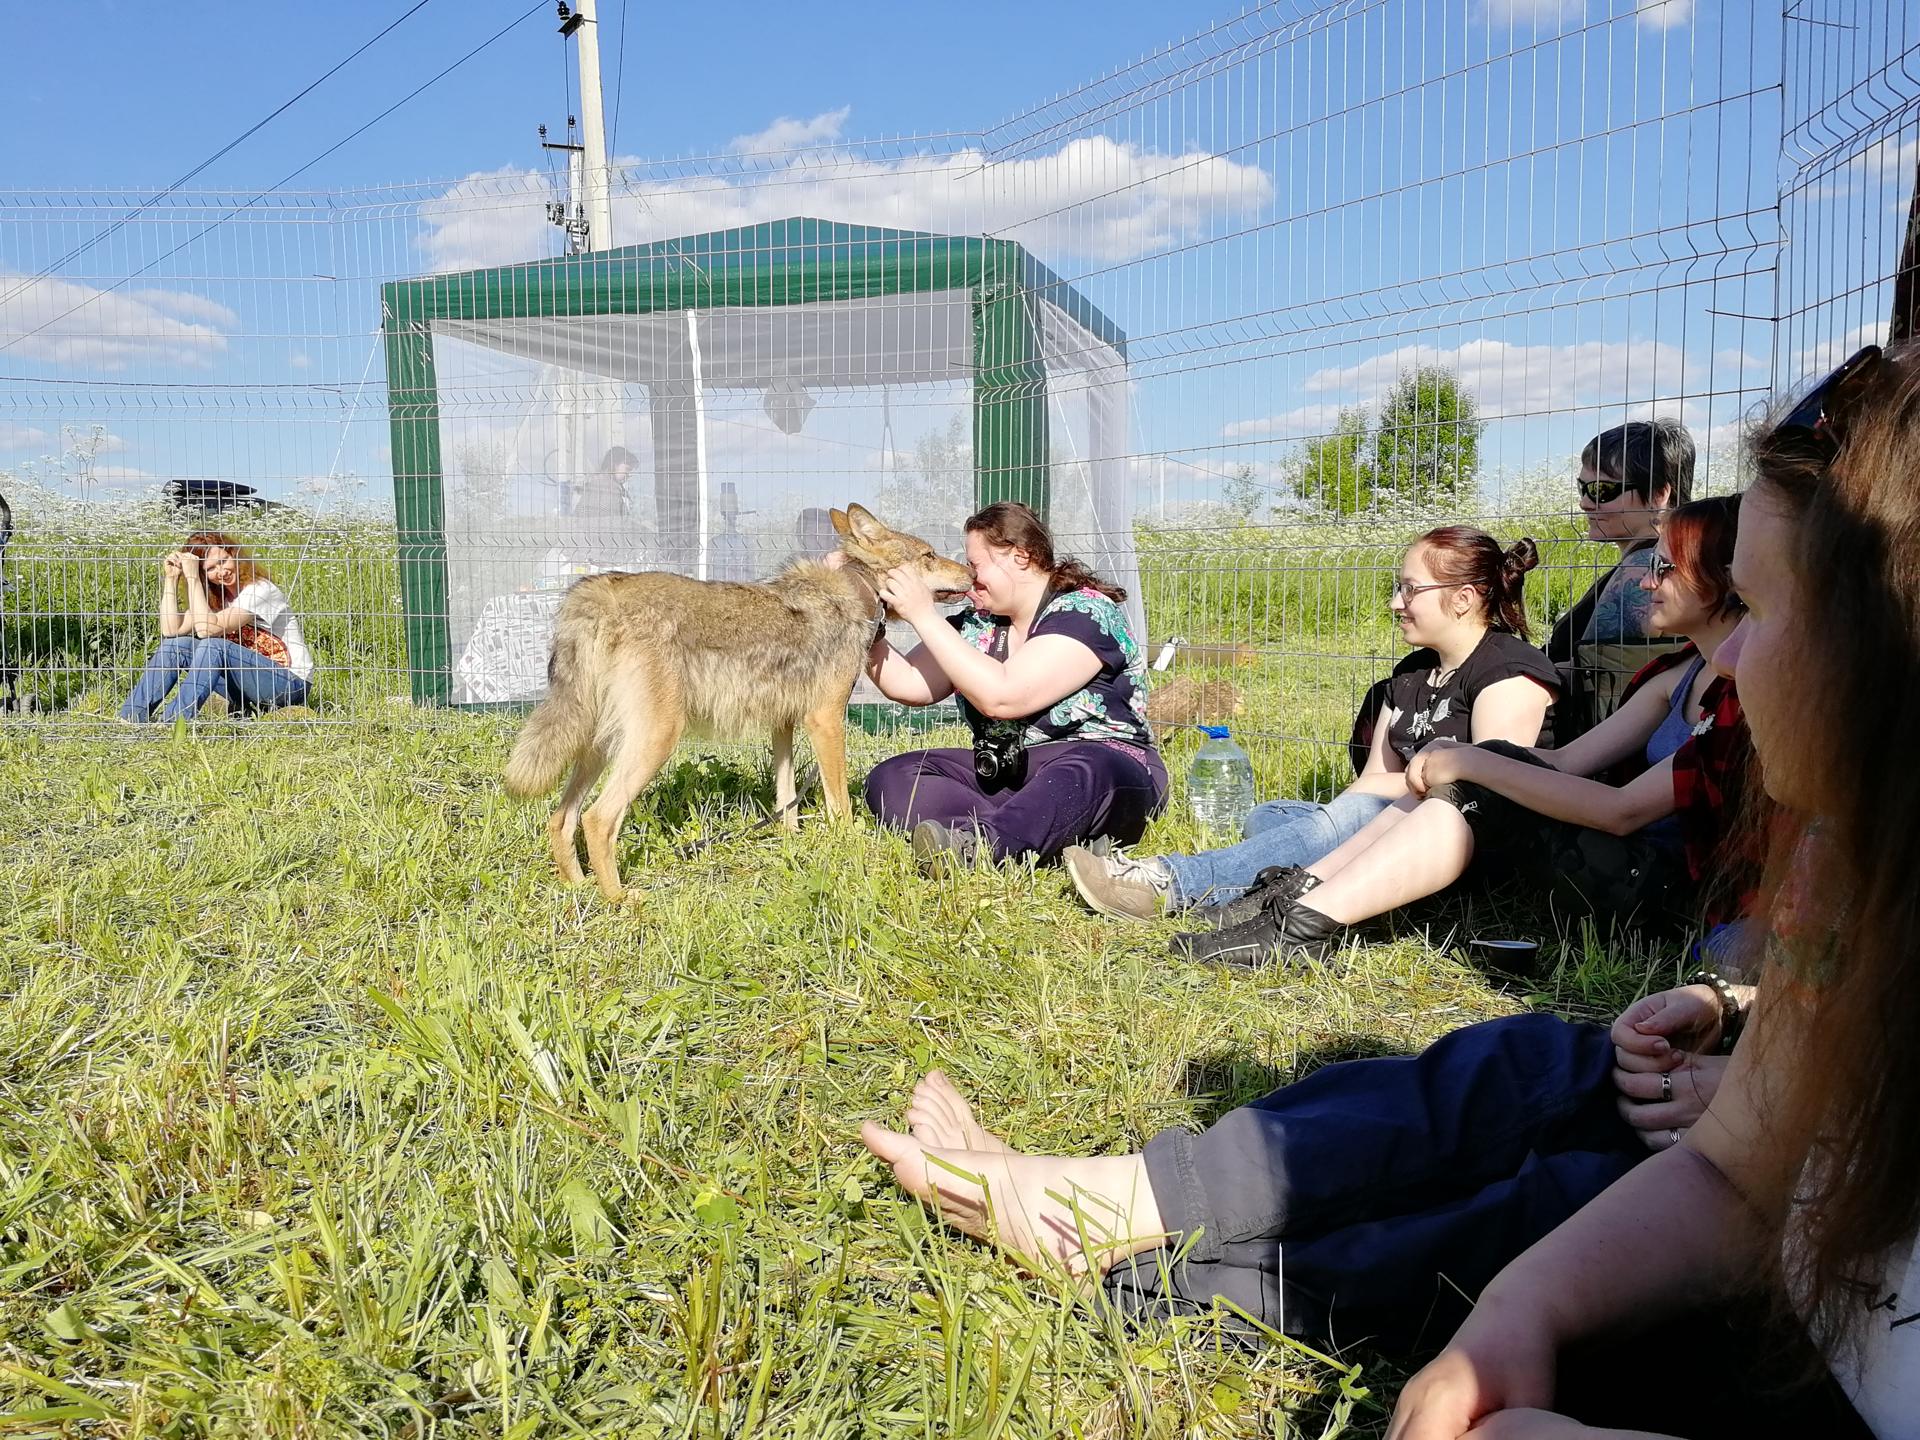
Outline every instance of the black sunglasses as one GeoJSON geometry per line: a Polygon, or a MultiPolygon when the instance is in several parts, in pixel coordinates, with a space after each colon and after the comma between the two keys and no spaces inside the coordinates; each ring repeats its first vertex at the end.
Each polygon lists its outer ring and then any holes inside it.
{"type": "Polygon", "coordinates": [[[1671,558],[1661,555],[1656,551],[1652,556],[1649,563],[1649,574],[1656,585],[1661,584],[1678,569],[1677,565],[1671,558]]]}
{"type": "Polygon", "coordinates": [[[1608,479],[1596,479],[1594,480],[1576,480],[1577,488],[1584,497],[1594,504],[1604,504],[1614,500],[1632,488],[1624,481],[1608,479]]]}
{"type": "Polygon", "coordinates": [[[1838,426],[1862,382],[1872,374],[1884,357],[1882,347],[1870,344],[1858,351],[1823,379],[1814,385],[1775,428],[1776,432],[1798,430],[1837,447],[1841,439],[1838,426]]]}

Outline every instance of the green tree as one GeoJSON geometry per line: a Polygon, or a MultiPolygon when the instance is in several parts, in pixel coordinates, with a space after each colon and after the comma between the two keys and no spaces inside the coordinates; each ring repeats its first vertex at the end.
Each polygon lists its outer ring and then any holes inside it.
{"type": "Polygon", "coordinates": [[[1336,514],[1346,515],[1363,511],[1372,507],[1375,482],[1371,460],[1367,452],[1368,425],[1366,412],[1359,408],[1342,408],[1330,434],[1305,441],[1295,461],[1292,483],[1295,492],[1303,499],[1336,514]]]}
{"type": "Polygon", "coordinates": [[[1473,397],[1449,368],[1424,365],[1401,375],[1384,398],[1372,443],[1373,484],[1378,491],[1403,501],[1447,506],[1471,495],[1476,480],[1479,439],[1483,429],[1473,397]]]}
{"type": "Polygon", "coordinates": [[[1257,480],[1255,467],[1247,462],[1233,465],[1222,485],[1223,500],[1227,507],[1244,520],[1250,521],[1267,500],[1267,488],[1257,480]]]}

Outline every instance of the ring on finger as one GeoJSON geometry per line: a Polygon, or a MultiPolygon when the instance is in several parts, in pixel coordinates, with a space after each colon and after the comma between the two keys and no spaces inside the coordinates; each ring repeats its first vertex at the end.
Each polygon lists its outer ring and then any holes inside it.
{"type": "Polygon", "coordinates": [[[1670,1146],[1676,1146],[1680,1143],[1681,1131],[1677,1128],[1670,1128],[1667,1133],[1668,1139],[1670,1146]]]}
{"type": "Polygon", "coordinates": [[[1671,1072],[1666,1072],[1661,1075],[1661,1102],[1670,1103],[1673,1099],[1673,1086],[1671,1072]]]}

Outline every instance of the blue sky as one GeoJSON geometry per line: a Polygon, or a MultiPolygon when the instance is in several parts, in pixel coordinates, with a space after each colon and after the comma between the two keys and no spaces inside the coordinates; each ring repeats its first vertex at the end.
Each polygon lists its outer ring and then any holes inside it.
{"type": "MultiPolygon", "coordinates": [[[[986,124],[1212,23],[1215,7],[1120,0],[1040,3],[975,0],[962,9],[817,0],[805,5],[696,6],[602,1],[604,82],[611,116],[623,13],[631,20],[619,98],[618,151],[656,157],[708,152],[781,116],[809,117],[851,104],[857,134],[889,137],[986,124]]],[[[107,0],[72,10],[9,6],[1,23],[15,79],[0,91],[7,183],[13,189],[164,185],[260,118],[406,10],[412,0],[223,4],[107,0]]],[[[300,183],[322,188],[445,178],[539,160],[535,126],[564,124],[562,40],[550,5],[367,135],[307,174],[300,183]]],[[[199,188],[266,183],[292,170],[527,8],[524,0],[433,0],[379,45],[194,182],[199,188]]]]}
{"type": "MultiPolygon", "coordinates": [[[[1684,416],[1721,461],[1777,364],[1787,379],[1872,325],[1883,253],[1915,142],[1902,131],[1820,161],[1823,177],[1796,191],[1798,229],[1823,247],[1783,268],[1791,290],[1850,299],[1813,309],[1785,344],[1763,319],[1775,304],[1773,188],[1779,169],[1779,19],[1745,0],[1376,0],[1289,31],[1284,4],[1235,22],[1203,6],[979,3],[965,11],[823,4],[716,11],[603,3],[603,56],[617,156],[641,158],[615,197],[621,239],[649,239],[794,213],[1019,238],[1098,302],[1133,338],[1133,468],[1148,498],[1168,473],[1175,502],[1206,498],[1238,467],[1279,491],[1301,438],[1328,430],[1341,408],[1370,406],[1406,367],[1438,361],[1459,370],[1492,420],[1482,453],[1490,475],[1558,469],[1596,428],[1657,410],[1684,416]],[[1219,23],[1220,33],[1099,86],[1087,82],[1219,23]],[[987,135],[886,144],[886,136],[987,135]]],[[[542,212],[549,179],[534,127],[565,123],[565,50],[550,6],[297,180],[311,208],[250,212],[199,236],[225,203],[160,208],[42,280],[34,273],[242,131],[405,11],[403,4],[90,6],[83,34],[16,9],[1,23],[26,83],[0,93],[12,206],[0,219],[0,470],[93,441],[83,468],[103,486],[136,489],[174,473],[250,479],[279,494],[347,470],[384,487],[384,389],[374,344],[379,279],[537,258],[559,245],[542,212]]],[[[519,0],[432,0],[374,48],[191,182],[242,199],[278,181],[523,11],[519,0]]],[[[855,414],[825,449],[760,428],[735,461],[840,485],[855,414]]],[[[1841,79],[1885,57],[1794,53],[1787,68],[1841,79]]],[[[937,429],[954,405],[934,396],[917,421],[937,429]]],[[[866,468],[894,463],[870,436],[866,468]]]]}

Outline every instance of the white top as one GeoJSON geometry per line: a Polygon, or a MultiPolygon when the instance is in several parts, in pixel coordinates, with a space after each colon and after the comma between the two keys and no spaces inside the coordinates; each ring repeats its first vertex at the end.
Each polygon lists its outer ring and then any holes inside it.
{"type": "Polygon", "coordinates": [[[1877,1440],[1920,1440],[1920,1250],[1914,1238],[1891,1253],[1881,1288],[1868,1302],[1872,1309],[1857,1352],[1834,1357],[1833,1374],[1877,1440]]]}
{"type": "Polygon", "coordinates": [[[285,649],[287,668],[302,681],[311,680],[314,669],[313,657],[304,640],[299,621],[283,591],[270,580],[256,579],[241,589],[230,604],[252,615],[257,626],[277,639],[285,649]]]}

